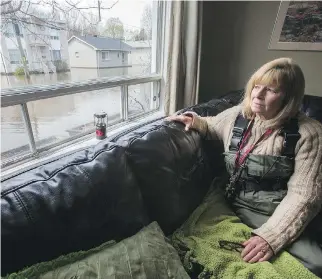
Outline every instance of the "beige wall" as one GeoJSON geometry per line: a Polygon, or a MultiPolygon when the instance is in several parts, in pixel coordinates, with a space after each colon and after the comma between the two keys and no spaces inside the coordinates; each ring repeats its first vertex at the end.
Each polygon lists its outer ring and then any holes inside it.
{"type": "Polygon", "coordinates": [[[102,57],[102,53],[103,52],[99,51],[98,55],[98,62],[99,68],[112,67],[121,67],[129,64],[128,61],[128,52],[124,52],[124,62],[122,62],[122,53],[123,52],[119,51],[110,50],[108,56],[109,54],[109,59],[107,60],[103,60],[102,57]]]}
{"type": "Polygon", "coordinates": [[[260,1],[234,2],[229,1],[225,2],[218,1],[212,2],[204,1],[203,33],[200,84],[200,95],[199,102],[203,102],[228,91],[243,88],[247,80],[254,71],[264,63],[275,58],[282,57],[290,57],[296,60],[300,65],[304,73],[306,80],[306,94],[313,95],[322,96],[322,52],[298,51],[288,51],[268,50],[268,46],[278,10],[279,6],[279,2],[264,2],[260,1]]]}
{"type": "Polygon", "coordinates": [[[80,67],[97,68],[97,62],[96,51],[91,47],[86,44],[79,41],[79,40],[74,39],[69,42],[68,47],[69,55],[70,67],[80,67]],[[75,56],[75,52],[78,52],[79,57],[78,58],[75,56]]]}

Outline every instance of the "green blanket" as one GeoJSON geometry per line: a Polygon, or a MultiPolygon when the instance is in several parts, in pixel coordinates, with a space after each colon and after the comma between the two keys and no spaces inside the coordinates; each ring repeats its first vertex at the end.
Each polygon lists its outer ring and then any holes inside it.
{"type": "Polygon", "coordinates": [[[279,279],[287,278],[292,279],[317,279],[317,277],[307,269],[296,259],[287,252],[283,252],[268,262],[250,264],[243,261],[240,255],[240,251],[228,249],[232,247],[220,247],[219,241],[229,241],[237,243],[241,243],[247,240],[251,234],[251,229],[240,221],[232,211],[223,198],[223,194],[221,190],[217,188],[216,190],[211,189],[202,204],[198,207],[184,224],[173,234],[172,239],[173,245],[178,251],[186,270],[199,278],[247,279],[251,278],[258,279],[274,278],[279,279]]]}
{"type": "Polygon", "coordinates": [[[88,251],[81,251],[62,256],[49,262],[38,263],[19,272],[8,275],[3,279],[135,279],[152,279],[156,278],[169,279],[185,279],[189,278],[181,263],[176,250],[169,244],[169,240],[165,236],[157,222],[153,222],[142,229],[136,234],[117,243],[110,241],[88,251]]]}

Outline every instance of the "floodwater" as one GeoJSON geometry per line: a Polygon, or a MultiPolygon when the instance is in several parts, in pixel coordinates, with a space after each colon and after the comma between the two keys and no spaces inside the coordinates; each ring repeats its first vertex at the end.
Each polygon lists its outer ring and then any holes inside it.
{"type": "MultiPolygon", "coordinates": [[[[119,86],[114,88],[104,89],[30,102],[27,104],[33,132],[37,148],[42,147],[78,134],[93,128],[94,127],[93,118],[94,113],[104,111],[108,114],[108,124],[119,121],[120,119],[121,103],[121,90],[119,86]]],[[[1,109],[1,153],[2,159],[6,159],[17,154],[29,153],[28,139],[21,111],[21,106],[17,106],[5,107],[1,109]]],[[[69,72],[63,73],[31,75],[31,84],[52,84],[71,81],[78,81],[100,77],[131,75],[135,75],[142,74],[143,69],[138,66],[137,67],[110,69],[73,69],[69,72]]],[[[129,115],[133,115],[148,110],[150,99],[149,95],[151,83],[141,85],[129,86],[129,115]]],[[[1,89],[6,88],[22,86],[29,86],[24,77],[6,76],[1,76],[1,89]]]]}

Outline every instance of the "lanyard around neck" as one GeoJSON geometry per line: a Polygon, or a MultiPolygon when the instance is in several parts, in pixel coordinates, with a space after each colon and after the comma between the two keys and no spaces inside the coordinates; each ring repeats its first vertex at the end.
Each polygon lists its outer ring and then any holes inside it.
{"type": "Polygon", "coordinates": [[[274,129],[267,129],[260,137],[255,143],[245,150],[245,151],[241,156],[241,150],[245,147],[246,143],[250,137],[251,135],[251,130],[253,126],[254,122],[254,120],[253,118],[247,129],[244,136],[243,137],[241,143],[238,148],[236,155],[235,166],[235,171],[243,165],[246,159],[258,143],[264,140],[270,136],[272,134],[273,130],[274,129]]]}

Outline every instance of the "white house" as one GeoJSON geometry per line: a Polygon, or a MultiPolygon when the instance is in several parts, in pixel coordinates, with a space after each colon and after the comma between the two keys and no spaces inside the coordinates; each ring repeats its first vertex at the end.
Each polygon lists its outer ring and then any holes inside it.
{"type": "Polygon", "coordinates": [[[70,58],[70,66],[73,68],[108,68],[129,67],[128,59],[128,55],[132,48],[121,40],[107,37],[103,37],[86,35],[87,36],[72,36],[68,41],[68,46],[70,58]]]}
{"type": "MultiPolygon", "coordinates": [[[[45,22],[35,18],[26,18],[23,24],[17,23],[17,25],[22,46],[26,56],[29,71],[42,72],[46,73],[51,72],[56,72],[56,66],[60,67],[64,67],[64,70],[69,69],[69,60],[67,38],[67,34],[64,21],[47,21],[45,22]]],[[[2,24],[3,32],[1,38],[1,73],[13,73],[17,68],[22,66],[22,59],[18,45],[15,29],[13,22],[3,19],[2,20],[2,24]]]]}
{"type": "Polygon", "coordinates": [[[151,63],[151,47],[152,41],[150,40],[147,40],[143,41],[127,41],[126,43],[132,47],[131,53],[129,55],[129,63],[133,66],[140,66],[147,63],[151,63]]]}

